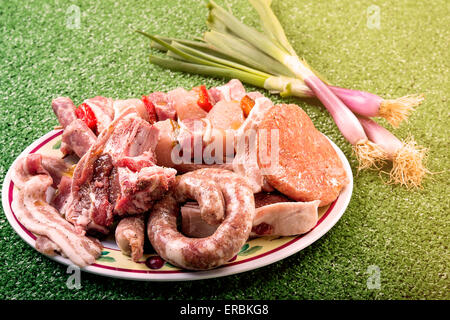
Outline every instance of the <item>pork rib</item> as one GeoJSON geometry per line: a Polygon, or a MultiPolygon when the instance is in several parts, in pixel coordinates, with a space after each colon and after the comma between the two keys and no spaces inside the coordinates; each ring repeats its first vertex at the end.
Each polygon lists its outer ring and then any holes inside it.
{"type": "Polygon", "coordinates": [[[131,108],[130,111],[125,111],[117,118],[101,133],[96,142],[80,160],[75,170],[72,185],[72,199],[67,211],[66,218],[75,225],[84,230],[108,233],[115,215],[132,214],[145,212],[152,206],[153,202],[161,197],[168,190],[175,179],[176,170],[157,166],[154,163],[154,150],[158,137],[158,129],[139,117],[131,108]]]}

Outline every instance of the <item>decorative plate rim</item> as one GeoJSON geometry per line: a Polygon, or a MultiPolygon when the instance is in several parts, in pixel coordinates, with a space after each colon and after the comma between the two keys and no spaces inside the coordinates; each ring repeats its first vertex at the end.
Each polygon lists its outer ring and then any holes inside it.
{"type": "MultiPolygon", "coordinates": [[[[330,206],[320,219],[315,227],[307,233],[296,237],[278,247],[250,258],[230,263],[215,269],[203,271],[175,270],[134,270],[101,265],[97,263],[81,268],[81,270],[87,272],[103,276],[130,280],[151,281],[182,281],[197,280],[221,277],[240,273],[260,268],[284,259],[302,250],[322,237],[340,220],[350,201],[353,189],[353,174],[349,163],[342,151],[332,140],[327,137],[342,162],[350,182],[344,187],[339,196],[330,206]]],[[[21,157],[37,151],[42,147],[62,134],[63,130],[52,130],[31,144],[14,160],[5,176],[2,188],[2,206],[8,221],[16,233],[35,250],[35,236],[18,221],[11,207],[14,185],[11,179],[11,169],[17,160],[21,157]]],[[[54,257],[46,256],[51,259],[67,266],[72,265],[70,260],[59,255],[54,257]]]]}

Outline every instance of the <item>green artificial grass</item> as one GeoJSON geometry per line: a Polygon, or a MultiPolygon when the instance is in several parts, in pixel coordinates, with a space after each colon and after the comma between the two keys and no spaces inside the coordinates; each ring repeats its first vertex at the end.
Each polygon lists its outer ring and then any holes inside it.
{"type": "MultiPolygon", "coordinates": [[[[399,186],[385,185],[375,171],[356,172],[356,162],[349,145],[340,134],[330,117],[320,104],[272,96],[274,101],[296,103],[306,111],[318,129],[331,138],[345,153],[354,169],[355,181],[353,197],[346,212],[333,229],[318,241],[295,255],[263,268],[223,278],[191,282],[167,283],[137,282],[107,278],[82,272],[81,289],[68,289],[66,267],[50,260],[29,247],[11,228],[4,215],[0,213],[0,299],[393,299],[449,299],[449,172],[449,65],[450,13],[448,1],[436,0],[423,2],[410,0],[372,1],[333,0],[321,1],[274,0],[273,7],[296,51],[333,83],[344,87],[365,90],[390,99],[412,93],[425,93],[426,100],[394,134],[403,139],[413,134],[418,143],[429,148],[428,168],[436,174],[425,181],[423,190],[411,191],[399,186]],[[380,9],[380,29],[368,28],[368,7],[376,4],[380,9]],[[368,287],[371,265],[380,269],[380,288],[375,290],[368,287]]],[[[173,72],[148,64],[149,42],[131,30],[138,28],[151,33],[183,38],[201,35],[205,29],[206,8],[203,1],[162,0],[140,1],[15,1],[0,3],[0,168],[0,184],[10,165],[25,147],[53,128],[57,121],[51,110],[51,99],[61,95],[69,96],[77,103],[96,94],[116,98],[138,97],[156,90],[166,91],[180,86],[188,88],[201,84],[220,85],[224,80],[173,72]],[[80,29],[67,28],[68,7],[75,4],[81,11],[80,29]]],[[[237,16],[252,24],[257,15],[246,1],[227,1],[237,16]]]]}

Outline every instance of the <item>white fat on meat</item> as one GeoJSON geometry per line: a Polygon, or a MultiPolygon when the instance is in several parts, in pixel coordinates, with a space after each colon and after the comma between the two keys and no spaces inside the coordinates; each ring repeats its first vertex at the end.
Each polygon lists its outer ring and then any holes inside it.
{"type": "Polygon", "coordinates": [[[318,218],[318,207],[321,201],[319,200],[308,202],[282,202],[264,206],[257,209],[253,223],[252,231],[250,235],[251,237],[255,237],[268,235],[281,236],[290,236],[303,234],[309,231],[317,224],[318,218]]]}
{"type": "Polygon", "coordinates": [[[255,99],[255,104],[248,116],[242,125],[237,131],[235,137],[235,144],[236,154],[233,163],[233,171],[246,178],[254,193],[260,192],[266,183],[259,167],[257,160],[257,131],[261,122],[267,113],[273,106],[273,104],[270,99],[263,97],[255,99]]]}
{"type": "Polygon", "coordinates": [[[106,129],[111,122],[114,118],[113,99],[97,96],[98,97],[91,98],[84,101],[91,109],[95,115],[97,122],[97,129],[98,133],[99,133],[106,129]]]}
{"type": "MultiPolygon", "coordinates": [[[[53,180],[50,175],[43,173],[38,173],[35,175],[30,175],[25,179],[23,178],[15,185],[20,187],[13,200],[12,207],[19,221],[30,231],[37,235],[36,249],[46,254],[52,255],[57,251],[68,258],[75,264],[81,267],[94,263],[96,259],[100,254],[102,249],[99,242],[90,239],[79,233],[74,226],[64,219],[55,208],[48,204],[46,197],[47,190],[53,184],[53,180]],[[26,181],[25,185],[21,185],[21,181],[26,181]]],[[[14,176],[19,176],[23,174],[22,162],[15,165],[14,170],[19,172],[14,176]]]]}
{"type": "Polygon", "coordinates": [[[182,88],[178,88],[171,91],[169,91],[167,95],[168,103],[175,108],[178,120],[193,119],[199,119],[204,118],[208,113],[200,107],[199,107],[197,103],[198,99],[198,94],[192,90],[188,91],[182,88]]]}
{"type": "Polygon", "coordinates": [[[138,99],[127,99],[125,100],[115,100],[112,105],[113,106],[114,114],[114,118],[116,119],[122,112],[128,108],[133,108],[137,115],[143,119],[147,121],[149,121],[149,115],[146,109],[145,105],[142,100],[138,99]]]}
{"type": "Polygon", "coordinates": [[[215,94],[217,100],[216,103],[220,101],[220,100],[231,101],[236,100],[234,101],[239,101],[246,95],[246,91],[244,87],[241,82],[237,79],[232,79],[226,84],[225,85],[214,88],[220,92],[220,94],[215,94]]]}
{"type": "MultiPolygon", "coordinates": [[[[261,201],[255,198],[257,208],[256,209],[252,225],[252,231],[249,237],[272,236],[288,236],[304,234],[312,229],[318,223],[318,212],[319,200],[308,202],[294,202],[282,196],[267,194],[267,198],[261,201]]],[[[187,202],[181,209],[181,231],[187,236],[195,238],[202,238],[207,237],[213,234],[218,226],[209,225],[201,218],[199,206],[196,202],[187,202]]]]}

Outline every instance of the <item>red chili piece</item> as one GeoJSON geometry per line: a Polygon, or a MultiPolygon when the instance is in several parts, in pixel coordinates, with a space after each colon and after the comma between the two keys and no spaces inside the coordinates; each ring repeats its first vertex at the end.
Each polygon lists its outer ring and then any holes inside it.
{"type": "Polygon", "coordinates": [[[84,103],[82,103],[75,111],[75,113],[78,119],[80,119],[84,122],[85,122],[88,127],[95,132],[96,132],[97,128],[97,119],[94,113],[88,104],[84,103]]]}
{"type": "Polygon", "coordinates": [[[148,97],[148,96],[143,95],[145,96],[142,96],[142,100],[145,106],[147,112],[149,116],[149,123],[152,124],[156,122],[157,122],[157,118],[155,105],[153,103],[148,97]]]}
{"type": "Polygon", "coordinates": [[[247,95],[243,97],[240,103],[240,105],[244,113],[244,116],[247,117],[254,106],[255,105],[255,101],[252,99],[247,95]]]}
{"type": "Polygon", "coordinates": [[[198,93],[199,97],[197,103],[199,107],[200,107],[207,112],[209,112],[212,108],[213,106],[210,101],[209,98],[208,92],[205,85],[200,85],[202,86],[195,87],[191,90],[193,90],[198,93]]]}

